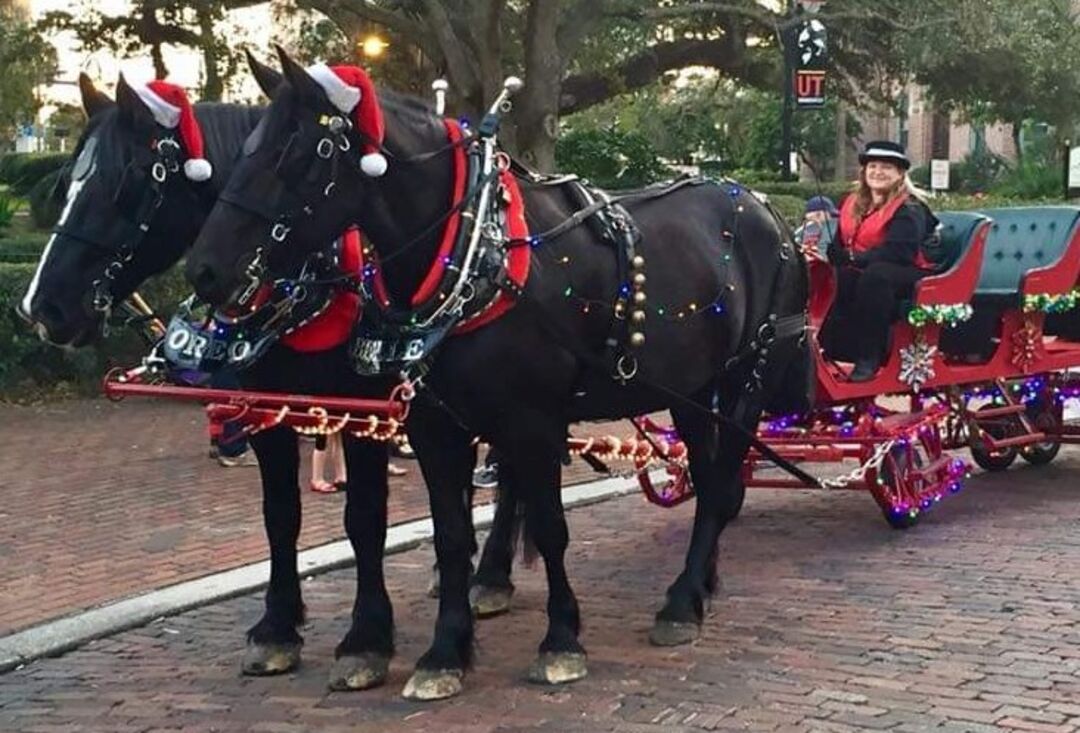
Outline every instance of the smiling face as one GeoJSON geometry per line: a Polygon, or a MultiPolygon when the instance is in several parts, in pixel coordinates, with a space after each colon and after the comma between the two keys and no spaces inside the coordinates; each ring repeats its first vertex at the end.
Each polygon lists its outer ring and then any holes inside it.
{"type": "Polygon", "coordinates": [[[904,178],[904,172],[897,164],[878,160],[869,160],[864,168],[863,174],[867,186],[875,198],[884,198],[893,192],[904,178]]]}

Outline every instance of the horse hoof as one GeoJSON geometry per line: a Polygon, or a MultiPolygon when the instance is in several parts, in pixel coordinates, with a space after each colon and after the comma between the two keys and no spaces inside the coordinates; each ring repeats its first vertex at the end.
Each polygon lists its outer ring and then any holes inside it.
{"type": "Polygon", "coordinates": [[[462,690],[462,670],[417,670],[410,678],[404,688],[402,694],[404,698],[417,701],[432,701],[446,699],[460,694],[462,690]]]}
{"type": "Polygon", "coordinates": [[[489,618],[503,614],[510,611],[513,589],[509,588],[477,585],[470,590],[470,600],[472,608],[477,618],[489,618]]]}
{"type": "Polygon", "coordinates": [[[687,644],[696,640],[700,635],[700,625],[695,623],[664,621],[657,621],[649,634],[649,642],[656,646],[667,647],[687,644]]]}
{"type": "Polygon", "coordinates": [[[389,656],[369,652],[355,655],[343,655],[335,661],[330,672],[329,683],[330,689],[338,691],[347,691],[364,690],[376,687],[384,683],[387,679],[390,660],[389,656]]]}
{"type": "Polygon", "coordinates": [[[585,654],[579,653],[561,653],[545,652],[540,654],[529,670],[528,677],[530,682],[542,684],[555,685],[569,683],[585,678],[587,674],[587,658],[585,654]]]}
{"type": "Polygon", "coordinates": [[[274,643],[262,644],[253,642],[248,644],[242,664],[242,674],[253,676],[270,676],[286,673],[296,668],[300,662],[301,644],[278,644],[274,643]]]}

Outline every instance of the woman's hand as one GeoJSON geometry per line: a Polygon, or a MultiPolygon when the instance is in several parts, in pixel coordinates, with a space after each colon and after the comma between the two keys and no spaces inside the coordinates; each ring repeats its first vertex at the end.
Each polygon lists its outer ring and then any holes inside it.
{"type": "Polygon", "coordinates": [[[799,246],[800,251],[806,259],[814,260],[827,261],[820,251],[815,242],[815,244],[803,244],[799,246]]]}

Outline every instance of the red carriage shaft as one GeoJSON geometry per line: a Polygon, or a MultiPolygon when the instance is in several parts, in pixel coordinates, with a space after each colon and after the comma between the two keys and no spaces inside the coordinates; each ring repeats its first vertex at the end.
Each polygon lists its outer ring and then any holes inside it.
{"type": "MultiPolygon", "coordinates": [[[[166,385],[156,385],[119,381],[114,378],[107,378],[104,385],[105,394],[112,399],[121,399],[127,396],[140,396],[218,404],[213,407],[228,412],[238,410],[236,417],[246,409],[265,411],[275,414],[286,406],[290,412],[321,408],[329,412],[356,415],[358,421],[363,421],[368,415],[401,421],[407,416],[408,409],[407,402],[400,398],[396,392],[386,399],[367,399],[220,389],[166,385]]],[[[298,412],[297,417],[307,416],[307,412],[298,412]]]]}

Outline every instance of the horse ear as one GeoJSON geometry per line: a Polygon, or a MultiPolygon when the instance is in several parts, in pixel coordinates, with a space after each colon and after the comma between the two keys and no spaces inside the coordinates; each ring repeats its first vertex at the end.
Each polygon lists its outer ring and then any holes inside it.
{"type": "Polygon", "coordinates": [[[80,72],[78,83],[82,101],[83,108],[88,118],[91,118],[113,105],[113,101],[104,93],[96,89],[91,79],[85,72],[80,72]]]}
{"type": "Polygon", "coordinates": [[[245,55],[252,74],[263,92],[272,100],[275,96],[277,90],[283,80],[283,75],[276,70],[258,61],[254,56],[249,49],[245,49],[245,55]]]}
{"type": "Polygon", "coordinates": [[[319,99],[321,89],[312,77],[308,74],[306,70],[290,57],[288,53],[279,45],[274,45],[283,69],[285,80],[300,96],[305,102],[314,102],[319,99]]]}
{"type": "Polygon", "coordinates": [[[156,124],[151,111],[135,91],[129,85],[121,73],[118,80],[116,91],[116,100],[120,113],[121,119],[134,128],[156,124]]]}

